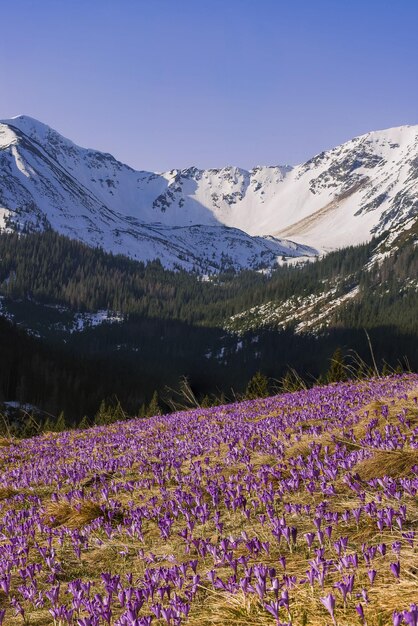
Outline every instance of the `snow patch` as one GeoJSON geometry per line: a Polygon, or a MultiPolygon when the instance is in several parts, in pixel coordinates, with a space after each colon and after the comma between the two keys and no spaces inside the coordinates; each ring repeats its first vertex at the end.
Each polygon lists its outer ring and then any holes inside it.
{"type": "Polygon", "coordinates": [[[107,310],[101,310],[95,313],[80,313],[75,316],[72,328],[70,330],[71,333],[76,332],[81,332],[89,328],[93,328],[105,323],[120,323],[124,321],[124,316],[116,313],[112,313],[107,310]]]}

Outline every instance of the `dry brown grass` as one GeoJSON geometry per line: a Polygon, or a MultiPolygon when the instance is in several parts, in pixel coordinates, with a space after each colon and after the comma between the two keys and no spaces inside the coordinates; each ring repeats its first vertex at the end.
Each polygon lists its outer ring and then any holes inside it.
{"type": "Polygon", "coordinates": [[[267,611],[263,610],[255,596],[244,595],[242,592],[236,594],[222,593],[218,593],[208,589],[202,589],[200,596],[200,603],[198,598],[192,610],[187,623],[190,626],[271,626],[274,621],[267,611]]]}
{"type": "Polygon", "coordinates": [[[16,443],[13,439],[4,437],[0,437],[0,447],[7,447],[16,443]]]}
{"type": "Polygon", "coordinates": [[[25,622],[22,622],[22,618],[20,615],[14,616],[10,614],[6,616],[3,626],[25,626],[26,624],[32,626],[52,626],[54,623],[52,619],[48,609],[37,609],[35,610],[30,610],[26,611],[25,616],[25,622]]]}
{"type": "Polygon", "coordinates": [[[18,492],[17,490],[11,487],[1,486],[0,487],[0,501],[3,500],[7,499],[17,494],[18,492]]]}
{"type": "MultiPolygon", "coordinates": [[[[322,420],[309,420],[302,425],[304,429],[311,426],[322,425],[328,428],[321,435],[313,435],[310,433],[303,433],[299,438],[285,448],[285,459],[294,458],[300,456],[307,458],[311,451],[311,444],[312,442],[323,447],[328,446],[332,453],[335,448],[335,442],[344,443],[348,449],[354,449],[362,446],[354,443],[348,440],[346,441],[341,439],[341,426],[338,424],[327,424],[320,421],[322,420]]],[[[366,434],[368,425],[371,419],[378,419],[377,429],[383,427],[389,422],[395,422],[396,406],[390,406],[389,419],[381,417],[381,408],[390,401],[390,398],[387,403],[384,399],[381,400],[375,400],[364,406],[358,408],[358,415],[359,419],[353,428],[353,433],[356,440],[361,440],[366,434]]],[[[411,399],[407,402],[403,401],[402,406],[408,408],[412,416],[410,421],[414,422],[414,412],[417,414],[415,418],[418,423],[418,409],[411,399]]],[[[410,394],[411,398],[415,394],[410,394]]]]}
{"type": "MultiPolygon", "coordinates": [[[[380,430],[388,423],[394,424],[398,424],[397,414],[399,410],[399,406],[398,402],[392,405],[391,398],[386,401],[382,400],[378,401],[376,400],[359,409],[359,422],[354,426],[353,431],[354,436],[358,440],[362,438],[366,435],[368,424],[373,419],[377,419],[378,422],[376,428],[380,430]],[[384,405],[388,406],[389,412],[387,417],[381,416],[381,410],[384,405]]],[[[402,400],[401,404],[402,408],[407,410],[409,420],[412,428],[418,425],[418,408],[413,399],[417,392],[416,390],[409,394],[408,400],[402,400]]]]}
{"type": "Polygon", "coordinates": [[[109,472],[103,472],[90,476],[80,483],[82,487],[88,487],[94,485],[99,482],[103,481],[106,482],[110,481],[113,477],[115,473],[116,472],[112,472],[108,471],[109,472]]]}
{"type": "Polygon", "coordinates": [[[46,505],[45,512],[45,521],[53,527],[64,525],[71,529],[79,529],[98,518],[103,516],[103,509],[97,502],[87,501],[83,501],[71,504],[62,502],[50,502],[46,505]]]}
{"type": "MultiPolygon", "coordinates": [[[[123,576],[130,572],[139,579],[143,576],[145,567],[154,567],[138,556],[138,549],[154,556],[156,566],[168,566],[198,557],[202,586],[193,602],[186,626],[272,626],[276,621],[263,607],[255,594],[231,594],[210,588],[205,575],[213,568],[212,556],[200,557],[194,546],[186,554],[184,541],[178,534],[185,524],[180,516],[173,524],[171,536],[163,541],[155,519],[143,519],[142,538],[126,536],[115,527],[111,538],[99,529],[93,533],[97,543],[93,540],[77,559],[68,537],[59,549],[63,568],[59,578],[63,583],[75,579],[91,580],[96,590],[101,591],[100,572],[107,571],[123,576]]],[[[50,487],[41,493],[45,508],[44,517],[49,525],[78,529],[104,515],[100,502],[99,488],[103,480],[116,490],[118,502],[125,511],[134,503],[144,505],[153,497],[161,505],[177,484],[167,478],[167,489],[162,493],[158,483],[145,490],[138,482],[133,491],[123,491],[123,481],[152,478],[152,461],[159,459],[148,458],[149,464],[134,462],[123,477],[105,471],[86,477],[82,485],[91,488],[85,500],[68,503],[63,498],[58,504],[50,501],[50,487]]],[[[195,526],[192,536],[210,539],[212,545],[218,545],[222,536],[238,537],[244,529],[250,537],[256,536],[262,541],[270,542],[270,553],[251,556],[251,562],[262,562],[281,571],[278,561],[280,556],[287,556],[287,573],[301,580],[306,574],[307,561],[314,556],[314,550],[308,551],[302,533],[315,531],[311,514],[286,513],[287,523],[297,525],[299,533],[298,543],[291,552],[283,540],[279,545],[268,526],[261,523],[254,512],[248,521],[241,513],[228,510],[222,500],[218,507],[222,514],[223,532],[219,534],[212,520],[195,526]]],[[[378,572],[373,588],[368,584],[367,565],[361,561],[356,574],[356,593],[364,586],[369,589],[370,605],[364,607],[368,626],[390,626],[392,610],[407,607],[416,597],[418,582],[416,549],[403,546],[402,551],[402,577],[398,584],[390,572],[390,561],[396,558],[390,553],[376,557],[373,564],[378,572]]],[[[336,614],[338,626],[356,626],[361,623],[354,609],[355,598],[350,598],[350,605],[345,611],[340,597],[333,586],[340,578],[338,573],[330,572],[324,590],[316,585],[313,593],[308,585],[296,585],[291,594],[292,625],[297,626],[330,626],[331,620],[318,598],[331,592],[337,596],[336,614]]],[[[327,423],[322,434],[315,436],[305,432],[298,441],[294,434],[288,443],[284,432],[277,433],[277,439],[285,441],[284,460],[281,455],[267,454],[249,449],[250,463],[256,473],[264,466],[279,466],[282,476],[288,477],[292,466],[289,460],[300,455],[305,458],[310,454],[312,442],[334,449],[333,435],[342,435],[339,424],[327,423]]],[[[397,477],[406,476],[417,461],[417,451],[409,450],[401,454],[370,449],[372,456],[362,462],[352,471],[358,471],[363,480],[387,474],[397,477]]],[[[401,539],[401,532],[394,528],[379,532],[374,521],[363,514],[358,524],[353,518],[336,528],[332,540],[343,535],[349,538],[349,552],[357,551],[362,542],[379,543],[383,541],[389,546],[394,540],[401,539]]],[[[412,420],[418,420],[418,410],[411,399],[389,407],[388,419],[381,416],[383,401],[356,408],[358,423],[353,425],[358,445],[338,439],[347,446],[362,447],[361,440],[366,433],[370,420],[378,418],[378,428],[383,429],[387,423],[399,424],[397,416],[401,407],[408,406],[412,420]]],[[[179,472],[184,475],[190,474],[193,463],[210,458],[210,467],[217,466],[220,474],[234,482],[236,474],[246,469],[246,463],[231,463],[229,449],[224,443],[212,450],[184,462],[179,472]]],[[[330,509],[341,512],[359,507],[358,497],[340,477],[335,481],[336,493],[330,500],[330,509]]],[[[301,486],[300,491],[275,499],[274,508],[278,516],[284,514],[286,501],[310,504],[313,510],[324,500],[321,492],[309,493],[301,486]]],[[[43,609],[27,612],[28,625],[41,626],[52,624],[50,615],[43,609]]],[[[418,517],[417,500],[406,496],[409,523],[418,517]]],[[[224,580],[232,573],[229,567],[217,565],[217,575],[224,580]]],[[[21,616],[13,617],[10,613],[5,624],[12,626],[22,624],[21,616]]],[[[206,478],[203,472],[201,500],[210,503],[211,499],[205,490],[206,478]]],[[[244,544],[239,544],[233,555],[237,558],[249,553],[244,544]]],[[[327,555],[336,558],[332,543],[325,540],[327,555]]],[[[373,491],[365,484],[367,502],[374,499],[373,491]]],[[[281,608],[281,621],[289,622],[286,610],[281,608]]],[[[274,486],[276,478],[267,474],[269,482],[274,486]]],[[[253,493],[248,498],[256,500],[258,494],[253,493]]],[[[99,445],[95,453],[100,458],[101,450],[99,445]]],[[[186,480],[183,489],[191,489],[186,480]]],[[[266,509],[260,504],[258,514],[266,509]]],[[[119,617],[117,608],[113,619],[119,617]]],[[[113,447],[108,454],[116,454],[113,447]]],[[[12,501],[3,505],[10,508],[12,501]]],[[[306,426],[318,425],[313,421],[306,426]]],[[[159,625],[163,620],[154,620],[159,625]]]]}
{"type": "Polygon", "coordinates": [[[311,452],[311,443],[313,442],[322,446],[322,447],[329,446],[332,451],[335,445],[332,437],[333,433],[340,432],[337,428],[336,430],[327,431],[317,436],[312,435],[311,433],[302,435],[301,438],[285,448],[285,459],[295,458],[301,456],[306,459],[311,452]]]}
{"type": "Polygon", "coordinates": [[[371,457],[359,463],[356,467],[356,469],[362,480],[370,480],[386,475],[392,478],[399,478],[407,476],[411,471],[413,466],[418,464],[418,450],[409,450],[390,451],[380,450],[375,451],[371,457]]]}

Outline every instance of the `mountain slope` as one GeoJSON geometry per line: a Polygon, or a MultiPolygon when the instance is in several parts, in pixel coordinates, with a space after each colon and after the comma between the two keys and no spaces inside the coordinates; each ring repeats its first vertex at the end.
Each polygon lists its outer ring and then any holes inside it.
{"type": "Polygon", "coordinates": [[[196,396],[244,391],[248,381],[258,370],[278,381],[291,366],[309,380],[327,372],[330,358],[338,346],[346,354],[358,354],[370,364],[370,353],[364,332],[367,328],[379,370],[385,364],[408,363],[408,367],[418,368],[418,337],[416,319],[418,307],[418,250],[411,230],[411,239],[379,264],[369,262],[379,241],[333,252],[300,268],[285,265],[270,273],[248,272],[219,274],[204,280],[189,272],[165,270],[160,263],[144,264],[97,250],[49,230],[21,237],[16,233],[0,233],[0,344],[3,350],[0,365],[0,398],[11,402],[22,401],[56,414],[63,409],[69,419],[80,419],[84,413],[94,414],[102,399],[116,395],[126,410],[134,411],[143,403],[149,404],[154,388],[164,395],[167,388],[176,389],[181,376],[188,377],[196,396]],[[17,336],[18,329],[25,330],[31,339],[21,333],[17,336]]]}
{"type": "Polygon", "coordinates": [[[8,435],[2,438],[2,470],[0,520],[2,531],[2,608],[3,624],[45,624],[137,626],[268,626],[284,624],[319,626],[327,624],[416,625],[416,521],[418,516],[416,459],[418,375],[410,374],[330,385],[207,409],[200,408],[142,419],[126,420],[123,411],[100,408],[95,428],[74,429],[59,433],[49,431],[66,427],[63,415],[58,422],[42,421],[43,435],[19,440],[8,435]]]}
{"type": "Polygon", "coordinates": [[[20,116],[0,123],[0,217],[5,225],[15,229],[41,229],[49,226],[74,238],[143,260],[159,257],[166,266],[214,272],[229,264],[238,268],[274,265],[278,257],[311,256],[318,250],[325,251],[363,242],[387,230],[402,231],[404,223],[418,215],[418,126],[407,126],[369,133],[321,154],[294,168],[287,166],[257,167],[247,171],[236,167],[202,170],[193,167],[159,174],[135,170],[115,160],[111,155],[79,147],[46,125],[26,116],[20,116]],[[309,249],[290,243],[287,239],[306,245],[309,249]]]}
{"type": "Polygon", "coordinates": [[[273,237],[254,237],[238,229],[225,227],[213,217],[202,216],[206,209],[202,206],[192,217],[161,223],[161,209],[153,207],[152,197],[158,198],[169,185],[163,176],[134,171],[109,155],[77,147],[48,127],[26,117],[21,117],[6,124],[0,124],[0,217],[5,227],[15,230],[41,230],[49,227],[89,244],[145,261],[159,258],[167,268],[178,266],[189,270],[218,271],[223,267],[232,266],[237,269],[274,265],[280,256],[315,255],[315,250],[273,237]]]}

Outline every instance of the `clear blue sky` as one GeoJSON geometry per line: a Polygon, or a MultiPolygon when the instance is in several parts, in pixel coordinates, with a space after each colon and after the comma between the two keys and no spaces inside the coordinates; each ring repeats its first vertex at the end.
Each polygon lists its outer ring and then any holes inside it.
{"type": "Polygon", "coordinates": [[[297,163],[367,130],[418,123],[418,0],[29,0],[0,1],[0,119],[24,113],[44,121],[81,145],[104,150],[139,169],[160,170],[189,166],[212,167],[232,164],[247,168],[257,164],[297,163]]]}

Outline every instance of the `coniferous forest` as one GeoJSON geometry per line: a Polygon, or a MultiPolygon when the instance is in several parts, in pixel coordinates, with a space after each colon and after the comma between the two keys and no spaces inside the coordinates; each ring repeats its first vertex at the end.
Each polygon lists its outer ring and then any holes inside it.
{"type": "Polygon", "coordinates": [[[280,267],[270,274],[252,271],[203,277],[182,271],[166,271],[158,261],[145,264],[88,247],[51,231],[23,236],[1,233],[0,238],[0,291],[1,301],[0,340],[2,355],[0,366],[0,401],[27,403],[44,411],[54,419],[63,411],[67,425],[80,422],[84,416],[91,423],[103,401],[130,414],[146,414],[152,401],[159,403],[161,409],[168,410],[182,380],[186,380],[197,402],[212,403],[219,399],[233,399],[260,384],[258,380],[249,387],[249,383],[258,372],[267,380],[268,390],[273,393],[290,372],[296,372],[307,385],[324,378],[333,366],[333,356],[338,349],[343,358],[361,369],[360,359],[370,366],[418,368],[418,327],[416,317],[418,306],[418,248],[406,243],[394,254],[378,263],[369,262],[379,241],[334,252],[315,262],[298,267],[280,267]],[[334,299],[342,296],[355,286],[359,294],[336,309],[323,328],[316,327],[301,333],[291,321],[286,327],[268,322],[248,329],[236,323],[233,331],[226,329],[229,318],[263,303],[285,303],[291,298],[315,297],[331,289],[334,299]],[[117,323],[85,324],[82,331],[74,332],[73,321],[103,310],[118,316],[117,323]]]}

